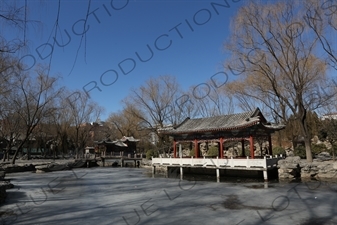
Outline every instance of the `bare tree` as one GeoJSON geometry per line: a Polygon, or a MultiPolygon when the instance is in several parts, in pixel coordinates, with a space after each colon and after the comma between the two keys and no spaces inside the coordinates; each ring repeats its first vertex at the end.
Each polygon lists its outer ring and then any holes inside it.
{"type": "Polygon", "coordinates": [[[139,138],[141,134],[140,133],[141,130],[139,126],[142,121],[141,118],[143,117],[139,111],[134,107],[130,105],[127,105],[122,111],[115,113],[111,113],[106,122],[110,128],[112,135],[116,138],[123,136],[132,136],[138,138],[139,138]]]}
{"type": "Polygon", "coordinates": [[[16,81],[16,77],[12,75],[19,72],[20,70],[17,59],[7,53],[1,53],[0,51],[0,95],[4,95],[12,93],[11,92],[11,88],[12,83],[16,81]]]}
{"type": "Polygon", "coordinates": [[[3,160],[4,162],[7,158],[9,161],[9,153],[12,148],[13,147],[19,143],[18,140],[20,139],[22,132],[22,125],[23,127],[22,121],[19,115],[12,106],[10,101],[11,97],[7,95],[4,96],[1,96],[0,105],[1,103],[0,116],[0,135],[1,139],[5,141],[6,145],[6,148],[4,154],[3,160]]]}
{"type": "Polygon", "coordinates": [[[333,1],[327,1],[308,0],[304,1],[305,5],[305,15],[303,15],[303,19],[302,26],[307,26],[311,28],[318,40],[321,45],[323,52],[325,52],[328,60],[329,65],[336,69],[337,69],[337,52],[335,43],[337,31],[337,14],[336,10],[337,4],[333,1]]]}
{"type": "Polygon", "coordinates": [[[166,76],[161,76],[147,80],[145,84],[136,89],[133,89],[128,97],[124,99],[125,109],[140,120],[138,127],[138,130],[146,131],[151,134],[155,141],[155,146],[158,151],[167,151],[168,137],[159,134],[158,129],[179,124],[183,120],[180,109],[176,102],[183,95],[179,85],[174,76],[164,75],[166,76]]]}
{"type": "Polygon", "coordinates": [[[123,102],[128,110],[143,121],[143,123],[146,123],[148,127],[155,129],[162,128],[166,125],[171,124],[176,124],[180,122],[179,119],[175,114],[176,111],[174,110],[175,104],[175,100],[181,96],[181,92],[180,87],[175,78],[176,77],[165,75],[167,76],[160,76],[156,78],[151,78],[147,80],[145,84],[136,89],[133,89],[130,94],[123,102]]]}
{"type": "Polygon", "coordinates": [[[0,53],[14,53],[16,52],[25,45],[26,40],[27,22],[28,22],[27,17],[27,2],[25,2],[24,6],[18,6],[15,1],[0,1],[0,6],[1,10],[0,15],[0,21],[1,27],[8,31],[12,29],[16,31],[15,33],[18,33],[23,36],[17,37],[9,37],[12,39],[8,40],[6,36],[5,38],[5,33],[0,34],[0,53]]]}
{"type": "Polygon", "coordinates": [[[73,122],[73,116],[71,110],[71,108],[68,101],[70,100],[67,98],[73,94],[68,90],[66,89],[65,88],[56,101],[55,106],[57,110],[55,111],[49,121],[50,126],[54,128],[55,130],[55,135],[54,140],[57,144],[58,149],[62,154],[63,155],[67,153],[69,153],[70,146],[71,140],[70,142],[71,136],[71,126],[73,122]]]}
{"type": "Polygon", "coordinates": [[[66,98],[66,103],[64,107],[68,108],[70,113],[72,122],[70,130],[73,130],[70,135],[74,142],[75,148],[76,158],[78,158],[82,152],[79,151],[84,149],[88,141],[92,134],[92,127],[93,129],[92,123],[98,120],[103,109],[102,107],[98,106],[98,104],[90,99],[85,93],[81,92],[76,92],[66,98]]]}
{"type": "Polygon", "coordinates": [[[12,160],[12,164],[14,164],[19,151],[21,151],[24,145],[31,137],[31,135],[35,128],[46,118],[51,116],[55,111],[54,104],[54,100],[60,93],[63,90],[56,88],[57,78],[48,76],[47,77],[46,72],[47,68],[38,67],[34,73],[35,77],[27,73],[23,73],[23,72],[15,74],[17,80],[12,87],[11,91],[14,93],[11,100],[13,106],[17,114],[23,125],[22,130],[22,140],[15,153],[12,160]]]}
{"type": "Polygon", "coordinates": [[[269,108],[276,116],[286,123],[291,114],[300,122],[301,134],[304,138],[305,142],[307,160],[312,161],[310,138],[307,125],[307,114],[308,110],[314,110],[329,102],[331,95],[322,95],[322,89],[328,86],[325,74],[325,62],[315,56],[317,48],[318,38],[313,35],[311,30],[297,22],[303,20],[303,12],[300,4],[292,1],[283,1],[281,2],[260,4],[252,2],[241,8],[232,23],[232,32],[229,42],[224,46],[232,55],[233,59],[240,59],[238,60],[228,60],[225,65],[226,69],[233,71],[241,71],[240,77],[232,84],[238,97],[255,100],[269,108]]]}
{"type": "Polygon", "coordinates": [[[215,80],[206,83],[200,84],[197,86],[192,86],[189,91],[191,100],[193,104],[194,109],[193,113],[193,117],[209,117],[221,115],[234,113],[234,108],[232,98],[222,86],[215,84],[215,80]]]}

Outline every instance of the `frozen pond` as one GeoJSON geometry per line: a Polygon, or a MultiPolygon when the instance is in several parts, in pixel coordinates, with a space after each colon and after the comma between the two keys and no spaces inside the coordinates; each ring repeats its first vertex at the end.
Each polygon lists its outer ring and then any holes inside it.
{"type": "Polygon", "coordinates": [[[181,181],[177,178],[152,178],[146,175],[144,169],[128,168],[90,168],[39,174],[29,173],[7,174],[5,178],[9,178],[15,187],[8,191],[8,200],[1,208],[1,224],[95,224],[123,225],[150,224],[156,225],[165,224],[213,224],[225,225],[294,224],[304,225],[319,224],[337,224],[337,185],[333,183],[320,182],[298,183],[271,183],[268,188],[262,183],[221,183],[202,181],[181,181]]]}

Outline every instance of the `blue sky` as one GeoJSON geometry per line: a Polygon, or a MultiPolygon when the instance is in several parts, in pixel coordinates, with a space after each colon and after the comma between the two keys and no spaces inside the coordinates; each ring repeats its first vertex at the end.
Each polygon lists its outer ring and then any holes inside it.
{"type": "MultiPolygon", "coordinates": [[[[229,33],[230,19],[244,2],[228,0],[229,8],[218,5],[225,5],[227,1],[197,1],[187,0],[183,1],[173,0],[168,1],[160,0],[129,0],[98,1],[92,0],[90,4],[90,14],[88,18],[86,35],[82,37],[84,22],[88,8],[88,1],[73,0],[69,1],[61,0],[58,27],[55,37],[55,26],[58,9],[58,0],[51,1],[34,0],[28,2],[28,19],[39,21],[28,24],[27,38],[30,47],[20,52],[20,56],[29,65],[34,65],[33,59],[40,63],[48,64],[54,36],[61,46],[54,45],[51,64],[51,74],[62,76],[61,84],[72,90],[80,90],[84,87],[90,94],[92,98],[106,109],[102,119],[106,119],[109,114],[122,109],[121,100],[127,96],[131,88],[138,87],[151,77],[163,75],[174,75],[185,90],[192,85],[197,85],[206,81],[214,74],[223,70],[222,63],[226,57],[223,49],[223,45],[229,33]],[[143,58],[147,62],[141,62],[136,53],[143,58]],[[94,87],[94,82],[100,89],[89,90],[94,87]],[[153,52],[152,58],[148,46],[153,52]]],[[[17,1],[18,5],[25,1],[17,1]]]]}

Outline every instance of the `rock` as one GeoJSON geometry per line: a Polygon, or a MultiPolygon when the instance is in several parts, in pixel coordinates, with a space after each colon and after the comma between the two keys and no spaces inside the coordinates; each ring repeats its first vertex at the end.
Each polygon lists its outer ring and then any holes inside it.
{"type": "Polygon", "coordinates": [[[320,179],[335,179],[337,176],[337,172],[328,172],[326,173],[319,173],[318,176],[320,179]]]}
{"type": "Polygon", "coordinates": [[[53,162],[42,165],[35,166],[36,172],[39,173],[56,171],[69,170],[73,168],[77,168],[84,167],[84,166],[86,163],[86,161],[76,160],[75,162],[71,162],[61,163],[61,164],[53,162]]]}
{"type": "Polygon", "coordinates": [[[300,166],[298,165],[300,164],[291,163],[287,164],[287,167],[290,169],[296,169],[300,166]]]}
{"type": "Polygon", "coordinates": [[[1,171],[0,172],[0,180],[3,180],[5,177],[6,172],[3,170],[1,171]]]}
{"type": "Polygon", "coordinates": [[[14,187],[15,186],[8,181],[1,181],[0,184],[0,204],[5,202],[7,195],[6,190],[14,187]]]}
{"type": "Polygon", "coordinates": [[[316,177],[317,173],[310,172],[308,173],[305,172],[301,173],[301,179],[311,179],[316,177]]]}
{"type": "Polygon", "coordinates": [[[15,165],[9,164],[7,164],[2,167],[6,173],[22,172],[29,171],[34,171],[36,167],[31,164],[26,164],[22,166],[20,166],[13,164],[15,165]]]}
{"type": "Polygon", "coordinates": [[[335,162],[333,162],[333,169],[337,170],[337,161],[335,162]]]}
{"type": "Polygon", "coordinates": [[[50,170],[48,166],[49,165],[41,165],[39,166],[35,166],[36,172],[37,173],[51,172],[50,171],[50,170]]]}
{"type": "Polygon", "coordinates": [[[301,160],[300,157],[296,156],[292,156],[294,157],[288,157],[282,160],[279,160],[278,162],[278,166],[279,170],[278,171],[280,180],[281,179],[292,179],[300,177],[301,173],[301,168],[299,164],[301,160]]]}
{"type": "Polygon", "coordinates": [[[6,189],[10,189],[14,187],[15,186],[11,183],[9,182],[11,181],[1,181],[0,184],[0,186],[4,186],[6,189]]]}
{"type": "Polygon", "coordinates": [[[317,179],[337,179],[337,162],[329,161],[325,160],[329,157],[328,153],[323,152],[320,156],[322,160],[315,160],[310,163],[305,160],[301,160],[300,157],[288,157],[285,159],[278,161],[278,171],[280,179],[287,179],[291,178],[291,179],[299,177],[304,180],[316,178],[317,179]]]}
{"type": "Polygon", "coordinates": [[[286,157],[285,160],[285,161],[294,163],[298,163],[302,160],[301,159],[299,156],[288,156],[290,157],[286,157]]]}
{"type": "Polygon", "coordinates": [[[299,177],[298,172],[298,171],[291,169],[279,169],[278,171],[279,175],[279,179],[293,179],[299,177]]]}
{"type": "Polygon", "coordinates": [[[318,159],[324,161],[331,160],[332,158],[328,152],[322,152],[316,155],[316,159],[318,159]]]}
{"type": "Polygon", "coordinates": [[[294,157],[294,151],[293,150],[288,148],[289,149],[284,150],[286,151],[286,156],[289,157],[294,157]]]}

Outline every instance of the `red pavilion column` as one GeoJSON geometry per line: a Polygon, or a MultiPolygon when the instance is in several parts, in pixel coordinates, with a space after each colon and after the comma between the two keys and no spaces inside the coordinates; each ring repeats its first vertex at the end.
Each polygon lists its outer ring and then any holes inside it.
{"type": "Polygon", "coordinates": [[[268,137],[269,147],[269,154],[272,156],[273,155],[272,150],[272,143],[271,136],[269,133],[268,137]]]}
{"type": "Polygon", "coordinates": [[[254,143],[253,136],[251,136],[249,137],[250,147],[250,155],[253,160],[254,158],[254,143]]]}
{"type": "Polygon", "coordinates": [[[174,152],[173,157],[176,158],[177,149],[176,148],[176,142],[174,139],[173,144],[173,154],[174,152]]]}
{"type": "Polygon", "coordinates": [[[198,144],[198,140],[196,139],[194,140],[195,148],[195,158],[199,158],[199,149],[198,146],[199,148],[198,144]]]}
{"type": "Polygon", "coordinates": [[[220,154],[220,158],[224,158],[223,151],[223,139],[221,136],[220,140],[220,144],[219,142],[220,150],[219,148],[220,154]]]}

